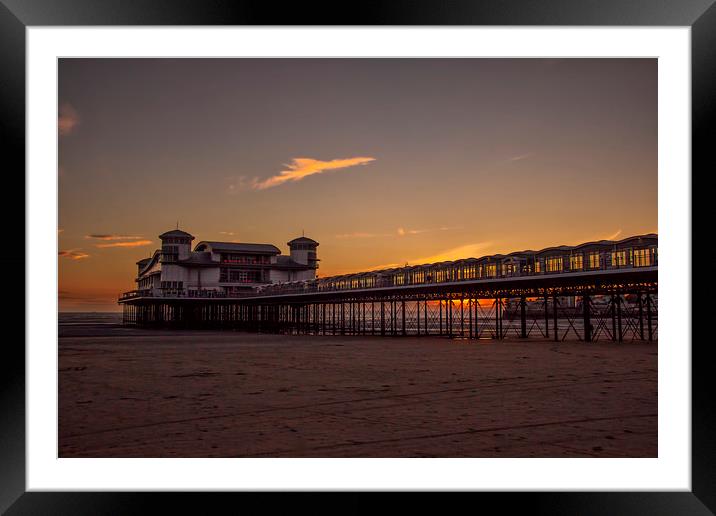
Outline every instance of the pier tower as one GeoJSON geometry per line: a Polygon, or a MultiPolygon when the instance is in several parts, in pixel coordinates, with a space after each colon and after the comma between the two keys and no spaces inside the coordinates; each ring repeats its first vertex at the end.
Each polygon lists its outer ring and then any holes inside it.
{"type": "Polygon", "coordinates": [[[290,240],[287,244],[290,250],[290,256],[291,260],[299,264],[306,265],[314,269],[318,269],[318,262],[320,261],[317,257],[317,248],[319,243],[314,240],[304,236],[290,240]]]}
{"type": "Polygon", "coordinates": [[[193,235],[178,229],[164,232],[159,237],[162,243],[162,262],[165,263],[188,259],[191,253],[191,243],[194,239],[193,235]]]}

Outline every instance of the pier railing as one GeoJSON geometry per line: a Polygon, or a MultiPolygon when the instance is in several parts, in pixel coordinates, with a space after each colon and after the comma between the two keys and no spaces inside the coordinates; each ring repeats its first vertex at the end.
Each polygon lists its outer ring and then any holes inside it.
{"type": "Polygon", "coordinates": [[[122,293],[119,297],[120,302],[140,298],[173,298],[177,299],[186,298],[230,298],[253,297],[257,295],[256,291],[252,291],[240,293],[233,293],[229,294],[225,291],[213,290],[175,289],[146,289],[142,290],[134,290],[122,293]]]}

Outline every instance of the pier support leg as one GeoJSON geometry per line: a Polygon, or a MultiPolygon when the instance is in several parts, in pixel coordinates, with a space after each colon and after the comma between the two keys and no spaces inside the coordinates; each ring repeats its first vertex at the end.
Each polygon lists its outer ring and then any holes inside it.
{"type": "Polygon", "coordinates": [[[395,300],[391,300],[390,308],[391,310],[391,335],[394,336],[396,335],[397,325],[397,315],[396,302],[395,300]]]}
{"type": "Polygon", "coordinates": [[[322,315],[321,319],[322,333],[324,336],[326,333],[326,304],[322,303],[321,307],[322,315]]]}
{"type": "Polygon", "coordinates": [[[549,326],[549,319],[548,302],[548,298],[546,295],[544,298],[544,307],[545,329],[545,337],[548,338],[550,333],[549,326]]]}
{"type": "Polygon", "coordinates": [[[429,329],[428,308],[428,303],[427,299],[425,300],[424,301],[424,311],[425,331],[425,336],[429,335],[429,329]]]}
{"type": "Polygon", "coordinates": [[[450,297],[447,302],[446,309],[446,316],[448,327],[448,335],[451,339],[453,336],[453,306],[452,297],[450,297]]]}
{"type": "Polygon", "coordinates": [[[499,320],[500,340],[504,339],[505,334],[504,329],[504,308],[505,304],[504,303],[503,298],[499,298],[499,320]]]}
{"type": "Polygon", "coordinates": [[[464,296],[461,296],[460,303],[460,337],[463,338],[464,336],[464,296]]]}
{"type": "Polygon", "coordinates": [[[381,336],[385,336],[385,318],[384,307],[384,303],[382,300],[380,304],[381,317],[380,332],[381,336]]]}
{"type": "Polygon", "coordinates": [[[365,336],[366,330],[366,304],[367,303],[363,302],[361,303],[362,309],[361,334],[365,336]]]}
{"type": "Polygon", "coordinates": [[[527,337],[527,332],[526,309],[526,300],[525,296],[521,296],[520,301],[520,306],[521,328],[521,338],[526,339],[527,337]]]}
{"type": "Polygon", "coordinates": [[[346,303],[342,302],[340,304],[341,308],[340,317],[340,321],[341,325],[340,332],[341,335],[345,335],[345,304],[346,303]]]}
{"type": "Polygon", "coordinates": [[[639,332],[640,340],[644,341],[644,331],[643,308],[643,301],[642,294],[641,291],[638,295],[638,306],[639,328],[639,332]]]}
{"type": "Polygon", "coordinates": [[[416,300],[416,319],[417,335],[420,336],[420,302],[419,300],[420,299],[416,300]]]}
{"type": "Polygon", "coordinates": [[[558,302],[556,294],[553,297],[553,326],[554,340],[556,343],[559,339],[558,334],[558,302]]]}
{"type": "Polygon", "coordinates": [[[612,321],[612,341],[617,341],[617,334],[616,311],[616,302],[617,304],[616,298],[613,293],[611,296],[611,304],[610,308],[612,321]]]}
{"type": "Polygon", "coordinates": [[[406,337],[406,312],[405,299],[401,300],[402,323],[402,335],[406,337]]]}
{"type": "Polygon", "coordinates": [[[622,316],[622,309],[621,304],[622,306],[621,294],[618,293],[616,298],[617,300],[617,307],[616,305],[617,317],[618,341],[621,342],[623,341],[622,316]]]}
{"type": "Polygon", "coordinates": [[[375,305],[374,301],[371,301],[371,335],[375,335],[375,305]]]}
{"type": "Polygon", "coordinates": [[[442,311],[443,313],[442,306],[442,300],[439,300],[439,335],[443,336],[442,335],[443,333],[442,322],[442,311]]]}
{"type": "Polygon", "coordinates": [[[479,303],[479,299],[475,297],[474,302],[474,310],[475,308],[474,317],[474,337],[475,339],[479,339],[479,328],[478,319],[479,303]]]}
{"type": "Polygon", "coordinates": [[[582,301],[583,307],[583,314],[584,336],[584,342],[591,342],[592,338],[592,332],[590,316],[590,297],[587,295],[583,295],[582,301]]]}
{"type": "Polygon", "coordinates": [[[332,303],[331,305],[332,317],[332,335],[336,335],[336,331],[337,327],[336,322],[336,303],[332,303]]]}
{"type": "Polygon", "coordinates": [[[652,302],[651,297],[649,293],[646,294],[647,314],[647,329],[648,341],[653,341],[652,313],[652,302]]]}

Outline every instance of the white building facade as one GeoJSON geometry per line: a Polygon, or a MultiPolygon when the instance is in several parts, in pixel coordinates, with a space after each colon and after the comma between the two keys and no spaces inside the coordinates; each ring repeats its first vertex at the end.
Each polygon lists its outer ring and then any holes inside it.
{"type": "Polygon", "coordinates": [[[191,250],[193,235],[179,229],[166,232],[159,236],[162,243],[161,249],[156,250],[151,257],[137,261],[137,290],[143,294],[156,297],[175,296],[198,297],[228,297],[249,293],[256,287],[277,283],[315,279],[318,266],[317,252],[318,242],[306,237],[299,237],[287,243],[290,250],[290,255],[283,255],[275,245],[267,244],[201,241],[191,250]]]}

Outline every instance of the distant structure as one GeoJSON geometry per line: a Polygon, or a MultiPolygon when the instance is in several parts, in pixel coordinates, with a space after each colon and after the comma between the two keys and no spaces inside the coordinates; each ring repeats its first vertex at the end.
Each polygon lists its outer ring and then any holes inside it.
{"type": "Polygon", "coordinates": [[[315,280],[318,267],[317,248],[319,243],[304,236],[296,238],[287,243],[291,254],[282,255],[280,250],[272,244],[200,241],[192,252],[191,247],[194,236],[182,230],[176,229],[159,235],[162,245],[151,257],[137,261],[137,289],[157,297],[165,296],[210,297],[216,296],[227,297],[244,294],[259,286],[285,282],[315,280]]]}

